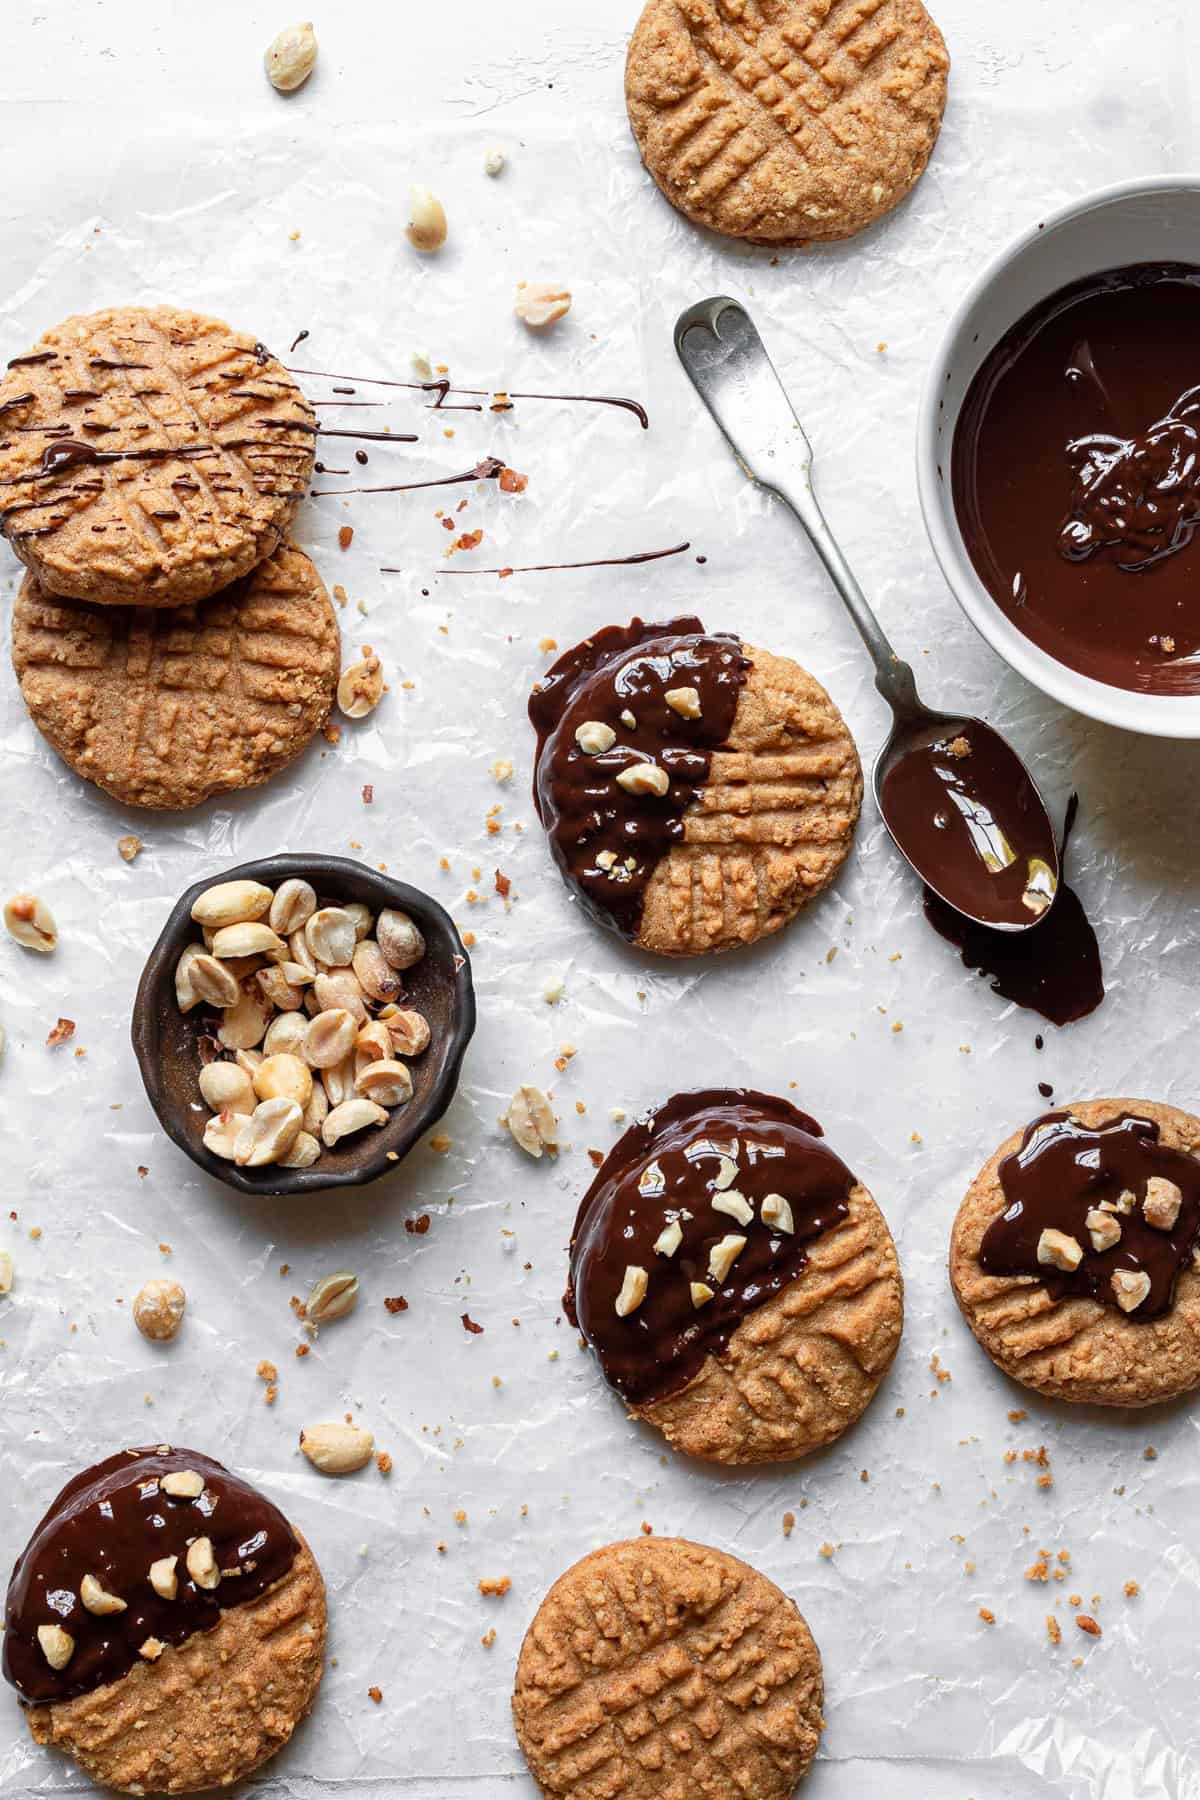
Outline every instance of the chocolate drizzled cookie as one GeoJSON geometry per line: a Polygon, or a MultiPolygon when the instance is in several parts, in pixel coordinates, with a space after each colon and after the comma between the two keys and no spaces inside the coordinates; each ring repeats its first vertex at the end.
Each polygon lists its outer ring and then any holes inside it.
{"type": "Polygon", "coordinates": [[[315,415],[291,375],[259,342],[217,320],[173,307],[122,307],[70,318],[44,335],[30,353],[12,359],[0,384],[0,531],[48,592],[96,603],[170,607],[200,601],[244,575],[275,549],[309,483],[317,429],[315,415]]]}

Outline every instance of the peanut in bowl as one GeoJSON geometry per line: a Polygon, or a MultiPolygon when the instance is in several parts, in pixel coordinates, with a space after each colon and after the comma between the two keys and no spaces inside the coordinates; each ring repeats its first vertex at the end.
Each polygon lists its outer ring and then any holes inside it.
{"type": "Polygon", "coordinates": [[[454,924],[441,906],[422,891],[350,860],[322,855],[286,854],[249,862],[196,882],[176,903],[144,967],[133,1009],[132,1040],[147,1094],[166,1134],[205,1172],[244,1192],[277,1196],[369,1182],[391,1170],[444,1113],[454,1095],[477,1015],[469,960],[454,924]]]}

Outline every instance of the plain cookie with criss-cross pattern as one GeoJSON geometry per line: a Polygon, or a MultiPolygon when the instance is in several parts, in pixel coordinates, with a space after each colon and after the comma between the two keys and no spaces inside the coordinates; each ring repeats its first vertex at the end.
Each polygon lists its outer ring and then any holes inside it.
{"type": "Polygon", "coordinates": [[[71,769],[127,805],[159,809],[193,807],[215,794],[260,785],[296,757],[325,724],[335,696],[340,658],[339,630],[325,586],[308,556],[286,542],[250,574],[200,604],[167,609],[105,607],[50,596],[32,575],[26,575],[14,607],[12,655],[23,698],[37,727],[71,769]]]}
{"type": "Polygon", "coordinates": [[[793,1600],[761,1574],[729,1554],[684,1540],[647,1537],[604,1547],[572,1566],[550,1589],[529,1629],[519,1657],[513,1702],[516,1734],[531,1770],[548,1800],[787,1800],[816,1755],[824,1722],[822,1664],[817,1646],[793,1600]]]}
{"type": "Polygon", "coordinates": [[[277,547],[312,474],[317,427],[313,411],[288,371],[256,340],[204,315],[168,307],[122,307],[70,318],[44,334],[31,351],[10,361],[0,388],[0,528],[16,553],[49,592],[97,603],[171,607],[202,600],[246,574],[277,547]]]}
{"type": "Polygon", "coordinates": [[[919,0],[648,0],[630,43],[625,76],[629,119],[647,168],[668,200],[695,222],[726,234],[781,247],[852,236],[890,211],[909,193],[925,170],[938,135],[945,106],[949,60],[943,37],[919,0]]]}

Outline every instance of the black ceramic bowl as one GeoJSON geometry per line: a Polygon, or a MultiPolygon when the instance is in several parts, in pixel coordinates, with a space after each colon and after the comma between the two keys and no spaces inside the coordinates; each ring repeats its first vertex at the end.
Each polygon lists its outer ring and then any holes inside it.
{"type": "Polygon", "coordinates": [[[135,997],[131,1038],[148,1096],[164,1130],[197,1165],[226,1184],[251,1194],[284,1195],[369,1182],[395,1168],[415,1143],[445,1112],[456,1090],[463,1057],[475,1027],[476,1011],[470,964],[453,921],[437,902],[417,889],[350,860],[325,855],[285,854],[250,862],[206,877],[187,890],[174,907],[147,961],[135,997]],[[248,878],[276,888],[288,878],[306,878],[328,901],[362,901],[375,913],[391,907],[411,915],[427,942],[425,956],[403,975],[407,1001],[427,1018],[432,1033],[428,1050],[408,1063],[413,1081],[413,1099],[390,1115],[388,1123],[349,1136],[306,1169],[242,1168],[213,1154],[202,1142],[209,1111],[200,1095],[198,1076],[202,1065],[200,1011],[180,1013],[175,996],[174,970],[183,948],[200,937],[190,911],[199,893],[220,882],[248,878]]]}

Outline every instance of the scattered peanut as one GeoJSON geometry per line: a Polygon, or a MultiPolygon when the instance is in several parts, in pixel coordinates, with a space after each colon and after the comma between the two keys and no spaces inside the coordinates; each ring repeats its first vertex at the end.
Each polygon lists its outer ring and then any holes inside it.
{"type": "Polygon", "coordinates": [[[315,1468],[326,1475],[341,1475],[359,1471],[370,1461],[374,1450],[374,1435],[366,1429],[341,1422],[329,1422],[315,1425],[301,1431],[299,1440],[301,1451],[315,1468]]]}
{"type": "Polygon", "coordinates": [[[409,211],[406,235],[413,247],[425,254],[436,252],[445,244],[448,231],[446,215],[441,203],[427,186],[413,184],[410,188],[409,211]]]}
{"type": "Polygon", "coordinates": [[[155,1341],[170,1341],[176,1336],[183,1322],[186,1304],[185,1290],[177,1281],[166,1278],[154,1278],[143,1285],[134,1299],[132,1314],[137,1329],[146,1338],[155,1341]]]}
{"type": "Polygon", "coordinates": [[[21,892],[7,902],[4,909],[4,922],[9,933],[21,946],[43,953],[50,953],[56,948],[58,940],[57,926],[49,910],[37,896],[21,892]]]}
{"type": "Polygon", "coordinates": [[[309,78],[315,64],[317,53],[317,42],[311,21],[286,26],[274,39],[265,53],[264,62],[268,79],[277,91],[288,93],[297,89],[309,78]]]}
{"type": "Polygon", "coordinates": [[[524,1083],[513,1096],[503,1120],[515,1142],[528,1154],[538,1160],[546,1150],[556,1150],[558,1144],[556,1119],[546,1095],[539,1088],[524,1083]]]}
{"type": "Polygon", "coordinates": [[[345,669],[341,675],[337,689],[337,704],[342,713],[350,719],[360,719],[372,713],[380,702],[383,692],[383,678],[380,658],[364,646],[363,659],[345,669]]]}
{"type": "Polygon", "coordinates": [[[558,323],[570,310],[572,298],[569,290],[559,284],[547,283],[530,283],[522,281],[518,284],[514,309],[517,317],[528,327],[535,330],[546,329],[558,323]]]}
{"type": "Polygon", "coordinates": [[[313,1285],[305,1305],[305,1316],[312,1324],[321,1325],[342,1319],[355,1309],[359,1294],[359,1284],[356,1275],[345,1273],[337,1273],[321,1277],[313,1285]]]}

